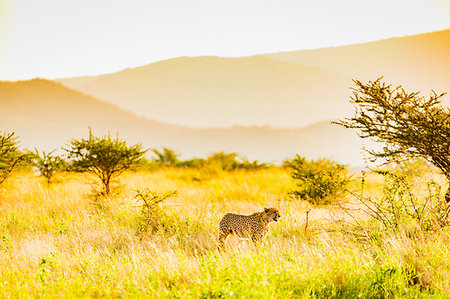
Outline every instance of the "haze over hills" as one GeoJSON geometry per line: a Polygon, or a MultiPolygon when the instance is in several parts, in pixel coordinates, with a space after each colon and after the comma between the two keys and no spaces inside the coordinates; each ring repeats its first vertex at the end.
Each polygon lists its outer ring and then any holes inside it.
{"type": "Polygon", "coordinates": [[[329,157],[341,162],[356,165],[361,164],[360,141],[352,131],[337,126],[333,126],[327,121],[314,124],[308,127],[296,129],[279,129],[268,127],[248,127],[236,126],[229,128],[194,129],[180,126],[165,124],[137,116],[110,103],[102,101],[54,82],[42,79],[36,79],[27,81],[10,82],[0,81],[0,127],[2,131],[16,132],[23,147],[30,149],[36,148],[47,151],[59,148],[67,143],[72,138],[87,137],[89,125],[97,136],[105,134],[108,130],[113,134],[118,133],[120,137],[132,143],[141,142],[146,148],[159,148],[163,146],[176,150],[184,158],[201,157],[215,151],[237,152],[251,160],[255,159],[268,162],[279,162],[298,153],[309,158],[329,157]]]}
{"type": "Polygon", "coordinates": [[[0,129],[17,132],[26,147],[37,147],[45,149],[55,149],[73,137],[87,136],[89,126],[97,130],[105,132],[109,129],[112,133],[117,129],[126,132],[129,137],[136,140],[138,132],[134,132],[134,128],[147,128],[149,136],[156,134],[160,139],[162,134],[168,135],[180,129],[176,126],[163,124],[142,118],[137,117],[133,114],[122,110],[116,106],[70,89],[55,82],[42,79],[32,79],[34,80],[13,82],[0,81],[0,129]]]}
{"type": "MultiPolygon", "coordinates": [[[[308,158],[328,157],[343,163],[361,165],[361,141],[353,131],[330,125],[331,120],[353,115],[353,109],[348,102],[352,78],[371,81],[384,74],[386,82],[405,85],[408,90],[421,90],[426,97],[429,90],[449,91],[450,82],[450,29],[444,31],[342,47],[271,54],[237,58],[201,57],[181,57],[101,76],[58,79],[62,84],[42,79],[14,82],[0,82],[0,130],[17,132],[24,147],[49,150],[60,147],[72,138],[87,136],[89,125],[97,136],[108,132],[117,133],[131,143],[141,142],[147,147],[154,148],[167,147],[175,150],[185,158],[205,156],[214,151],[238,152],[251,160],[280,161],[297,153],[308,158]]],[[[448,104],[450,96],[446,96],[443,101],[448,104]]]]}
{"type": "MultiPolygon", "coordinates": [[[[352,79],[374,80],[383,75],[386,82],[396,85],[400,84],[412,91],[420,90],[427,96],[431,88],[439,92],[450,90],[450,29],[431,33],[384,40],[369,43],[322,49],[271,54],[257,56],[236,58],[202,57],[184,57],[159,62],[136,68],[99,76],[61,79],[56,80],[65,85],[110,102],[135,113],[153,119],[170,123],[198,127],[210,127],[240,125],[268,125],[278,127],[300,127],[320,121],[341,118],[353,114],[353,109],[348,103],[350,92],[349,88],[353,86],[352,79]]],[[[448,95],[443,101],[450,103],[448,95]]]]}
{"type": "Polygon", "coordinates": [[[289,63],[261,56],[238,58],[200,57],[184,57],[163,61],[140,67],[102,76],[55,80],[70,87],[118,105],[137,114],[153,119],[175,124],[179,124],[196,127],[220,127],[236,125],[269,125],[279,127],[300,127],[319,121],[334,119],[345,116],[351,111],[351,107],[346,101],[350,79],[335,72],[326,71],[319,68],[289,63]]]}

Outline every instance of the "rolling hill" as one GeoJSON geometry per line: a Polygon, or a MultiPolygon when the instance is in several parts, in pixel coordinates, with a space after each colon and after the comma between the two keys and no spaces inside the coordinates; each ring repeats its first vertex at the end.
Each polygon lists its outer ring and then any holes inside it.
{"type": "Polygon", "coordinates": [[[301,66],[305,64],[344,74],[359,80],[373,80],[383,75],[386,82],[391,82],[395,85],[402,85],[406,88],[413,90],[420,90],[427,94],[431,88],[438,92],[450,91],[450,29],[442,31],[389,39],[360,44],[311,50],[296,51],[271,54],[266,56],[288,62],[297,63],[301,66]]]}
{"type": "MultiPolygon", "coordinates": [[[[299,51],[235,58],[205,57],[181,57],[101,76],[57,79],[63,84],[112,103],[142,116],[164,122],[195,127],[228,127],[234,125],[268,125],[278,127],[300,127],[320,121],[340,118],[351,115],[353,110],[348,101],[353,79],[374,80],[383,75],[388,83],[400,84],[409,90],[421,90],[426,96],[432,88],[438,92],[450,91],[450,29],[431,33],[384,40],[369,43],[304,51],[299,51]]],[[[448,105],[450,96],[443,99],[448,105]]]]}
{"type": "Polygon", "coordinates": [[[351,111],[351,106],[347,104],[348,87],[351,83],[350,79],[335,72],[326,71],[320,68],[285,62],[261,56],[238,58],[202,57],[183,57],[164,61],[107,75],[55,80],[70,87],[118,105],[139,115],[165,122],[196,127],[228,127],[234,125],[267,125],[279,127],[295,127],[304,126],[315,122],[343,117],[351,111]]]}
{"type": "Polygon", "coordinates": [[[184,158],[205,156],[214,151],[238,152],[251,160],[255,159],[268,162],[278,162],[297,153],[310,158],[328,157],[344,163],[355,165],[361,164],[360,143],[354,132],[332,125],[327,121],[296,129],[280,129],[268,127],[243,127],[198,129],[166,124],[144,118],[123,110],[113,104],[102,101],[54,82],[42,79],[36,79],[27,81],[10,82],[0,81],[0,131],[16,132],[23,147],[30,149],[36,148],[46,150],[60,148],[72,138],[87,137],[89,125],[96,135],[102,135],[109,131],[132,143],[141,142],[146,148],[159,148],[163,146],[176,150],[184,158]]]}

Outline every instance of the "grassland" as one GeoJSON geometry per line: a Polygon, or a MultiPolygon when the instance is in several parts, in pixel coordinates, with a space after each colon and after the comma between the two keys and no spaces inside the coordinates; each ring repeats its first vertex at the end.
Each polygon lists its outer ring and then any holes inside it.
{"type": "MultiPolygon", "coordinates": [[[[334,219],[341,216],[345,218],[339,207],[314,207],[303,201],[293,200],[287,195],[295,186],[285,169],[273,168],[264,170],[208,173],[196,170],[167,169],[150,172],[127,173],[122,177],[120,191],[108,199],[91,196],[91,178],[86,174],[71,174],[59,175],[55,183],[48,185],[42,178],[30,173],[17,173],[0,188],[0,297],[90,297],[235,298],[350,298],[425,297],[445,298],[450,296],[450,230],[446,228],[411,235],[405,230],[379,232],[378,238],[362,240],[351,234],[343,234],[334,219]],[[282,217],[279,223],[273,224],[269,234],[262,245],[256,248],[249,242],[229,238],[227,251],[220,252],[216,250],[218,224],[224,213],[231,211],[246,214],[261,210],[265,206],[275,206],[280,210],[282,217]],[[177,191],[177,195],[163,202],[155,225],[145,234],[136,234],[141,221],[141,204],[135,197],[135,189],[159,192],[177,191]],[[305,213],[310,210],[307,226],[305,213]]],[[[368,177],[367,184],[369,193],[380,193],[382,182],[379,177],[368,177]]]]}

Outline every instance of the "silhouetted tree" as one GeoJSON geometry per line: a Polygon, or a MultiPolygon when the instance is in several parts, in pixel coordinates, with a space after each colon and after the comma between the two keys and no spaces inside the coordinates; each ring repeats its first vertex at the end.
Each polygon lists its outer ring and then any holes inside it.
{"type": "MultiPolygon", "coordinates": [[[[449,108],[442,105],[440,99],[444,94],[437,94],[433,91],[428,99],[422,96],[417,92],[408,93],[401,86],[394,88],[379,80],[365,84],[355,80],[356,87],[352,88],[354,92],[351,101],[356,110],[354,117],[336,123],[348,128],[357,129],[360,137],[365,138],[371,138],[375,141],[385,143],[381,151],[368,151],[376,158],[383,158],[387,163],[413,157],[422,157],[441,170],[448,180],[450,176],[450,113],[449,108]]],[[[445,195],[446,202],[450,202],[450,190],[445,195]]]]}

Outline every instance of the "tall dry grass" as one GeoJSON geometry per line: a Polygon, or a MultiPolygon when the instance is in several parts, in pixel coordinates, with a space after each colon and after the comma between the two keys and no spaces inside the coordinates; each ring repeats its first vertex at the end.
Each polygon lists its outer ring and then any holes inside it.
{"type": "MultiPolygon", "coordinates": [[[[362,241],[351,235],[341,234],[332,221],[336,215],[344,215],[338,207],[314,207],[304,202],[291,200],[288,195],[295,185],[284,169],[272,168],[266,170],[207,173],[200,170],[167,169],[151,172],[126,173],[121,181],[120,192],[107,199],[94,197],[91,192],[91,178],[84,174],[71,174],[59,175],[56,184],[49,185],[41,178],[29,173],[18,173],[0,190],[0,297],[150,297],[235,298],[358,297],[450,297],[450,231],[444,228],[437,233],[417,235],[413,238],[403,233],[385,233],[380,239],[362,241]],[[271,225],[270,233],[261,246],[256,249],[250,242],[229,238],[226,252],[217,251],[217,231],[220,218],[228,211],[247,214],[260,210],[265,206],[276,206],[283,215],[279,223],[271,225]],[[141,207],[134,190],[146,189],[158,192],[177,191],[177,195],[161,203],[162,213],[158,214],[158,226],[144,235],[138,235],[141,207]]],[[[368,178],[369,192],[379,193],[379,178],[368,178]]]]}

